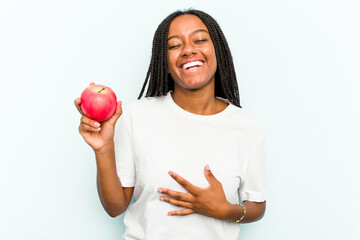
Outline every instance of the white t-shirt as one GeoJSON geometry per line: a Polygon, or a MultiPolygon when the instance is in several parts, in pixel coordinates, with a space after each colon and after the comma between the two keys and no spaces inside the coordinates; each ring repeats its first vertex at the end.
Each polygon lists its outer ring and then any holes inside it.
{"type": "Polygon", "coordinates": [[[265,188],[264,135],[263,130],[257,119],[247,111],[230,104],[222,112],[212,115],[199,115],[188,112],[177,105],[168,92],[167,96],[143,98],[124,107],[123,113],[116,124],[115,137],[115,149],[117,172],[123,187],[135,187],[133,195],[137,202],[129,206],[124,218],[126,229],[123,239],[128,240],[138,239],[155,240],[197,240],[225,239],[234,240],[238,238],[239,230],[239,225],[193,213],[186,216],[167,216],[168,211],[182,209],[159,199],[161,195],[157,189],[161,187],[186,192],[176,181],[169,176],[168,171],[173,171],[189,181],[193,185],[204,188],[209,185],[204,175],[204,167],[208,164],[213,174],[222,184],[227,200],[234,204],[239,202],[239,193],[241,200],[261,202],[265,201],[265,188]]]}

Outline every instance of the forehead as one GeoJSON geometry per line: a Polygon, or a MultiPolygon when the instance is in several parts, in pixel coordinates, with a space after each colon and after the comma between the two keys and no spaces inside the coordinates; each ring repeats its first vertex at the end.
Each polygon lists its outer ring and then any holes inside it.
{"type": "Polygon", "coordinates": [[[185,14],[187,15],[182,15],[175,18],[171,23],[169,28],[169,32],[168,36],[185,34],[183,35],[189,34],[196,30],[203,29],[207,31],[208,31],[207,27],[206,26],[199,17],[196,16],[191,14],[185,14]]]}

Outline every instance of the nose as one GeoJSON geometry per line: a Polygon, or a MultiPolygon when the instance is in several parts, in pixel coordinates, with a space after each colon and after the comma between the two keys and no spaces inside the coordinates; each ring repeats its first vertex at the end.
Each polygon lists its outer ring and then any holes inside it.
{"type": "Polygon", "coordinates": [[[187,42],[189,43],[185,43],[184,46],[182,54],[182,56],[190,56],[197,53],[197,50],[196,49],[191,42],[187,42]]]}

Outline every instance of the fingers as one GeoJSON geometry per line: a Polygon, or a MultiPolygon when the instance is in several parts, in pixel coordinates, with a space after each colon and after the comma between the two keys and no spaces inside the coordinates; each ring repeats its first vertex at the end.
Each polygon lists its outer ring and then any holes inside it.
{"type": "Polygon", "coordinates": [[[172,178],[180,184],[183,188],[187,190],[194,195],[197,195],[198,189],[197,187],[193,185],[185,179],[183,178],[179,175],[171,171],[170,170],[169,174],[172,178]]]}
{"type": "Polygon", "coordinates": [[[85,124],[81,124],[79,127],[79,131],[80,133],[92,131],[90,132],[98,132],[102,129],[99,127],[100,128],[95,128],[91,126],[85,124]]]}
{"type": "Polygon", "coordinates": [[[179,200],[165,196],[161,196],[159,200],[167,202],[173,205],[185,208],[190,208],[192,207],[191,203],[184,201],[179,200]]]}
{"type": "Polygon", "coordinates": [[[81,132],[86,131],[94,131],[96,132],[101,130],[100,125],[101,127],[100,123],[87,117],[84,114],[81,118],[81,122],[79,127],[79,131],[81,132]]]}
{"type": "Polygon", "coordinates": [[[101,130],[100,125],[101,127],[100,123],[87,117],[86,117],[81,108],[80,103],[81,105],[81,100],[80,98],[76,98],[74,102],[75,105],[81,115],[82,115],[79,128],[79,132],[81,133],[87,131],[92,131],[97,132],[101,130]]]}
{"type": "MultiPolygon", "coordinates": [[[[76,98],[74,102],[75,105],[77,109],[80,113],[81,115],[85,115],[83,111],[82,110],[80,104],[81,106],[81,98],[76,98]]],[[[94,81],[93,83],[92,81],[89,86],[91,86],[95,85],[94,81]]]]}
{"type": "Polygon", "coordinates": [[[81,98],[76,98],[74,102],[75,105],[77,109],[81,115],[85,115],[81,108],[80,103],[81,105],[81,98]]]}
{"type": "Polygon", "coordinates": [[[192,206],[191,201],[190,203],[191,194],[187,193],[183,193],[175,191],[169,189],[159,188],[158,191],[165,194],[169,195],[171,197],[165,196],[161,196],[160,199],[162,201],[167,202],[173,205],[180,207],[186,208],[186,209],[178,211],[173,211],[168,213],[168,215],[187,215],[195,212],[191,210],[192,206]]]}
{"type": "Polygon", "coordinates": [[[169,217],[170,216],[177,215],[181,216],[188,215],[193,213],[195,212],[191,209],[188,208],[186,209],[175,211],[168,212],[169,217]]]}
{"type": "Polygon", "coordinates": [[[213,188],[211,187],[218,188],[222,188],[222,186],[221,182],[216,179],[209,167],[209,165],[206,165],[204,170],[205,174],[205,176],[207,180],[209,183],[209,188],[213,188]]]}
{"type": "Polygon", "coordinates": [[[217,180],[212,173],[209,167],[209,165],[206,165],[204,171],[205,176],[210,185],[214,184],[217,180]]]}
{"type": "MultiPolygon", "coordinates": [[[[163,188],[159,188],[158,191],[159,192],[167,195],[173,198],[173,199],[182,200],[180,201],[190,202],[191,200],[191,195],[188,193],[184,193],[168,189],[163,188]]],[[[169,197],[164,196],[161,196],[160,200],[163,200],[169,197]]]]}
{"type": "Polygon", "coordinates": [[[117,107],[115,111],[115,112],[112,117],[108,120],[110,124],[115,125],[116,122],[121,115],[122,113],[122,101],[120,101],[117,103],[117,107]]]}

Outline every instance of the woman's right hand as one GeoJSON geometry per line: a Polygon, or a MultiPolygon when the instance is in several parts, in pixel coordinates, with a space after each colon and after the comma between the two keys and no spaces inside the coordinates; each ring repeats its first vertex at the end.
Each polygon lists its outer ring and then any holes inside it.
{"type": "Polygon", "coordinates": [[[82,116],[79,127],[79,132],[86,142],[92,147],[94,151],[101,151],[113,146],[113,140],[115,128],[115,124],[118,119],[122,113],[122,103],[120,100],[117,104],[117,107],[115,112],[112,117],[105,121],[101,122],[96,121],[89,118],[84,114],[81,108],[81,99],[77,98],[74,103],[77,109],[82,116]]]}

